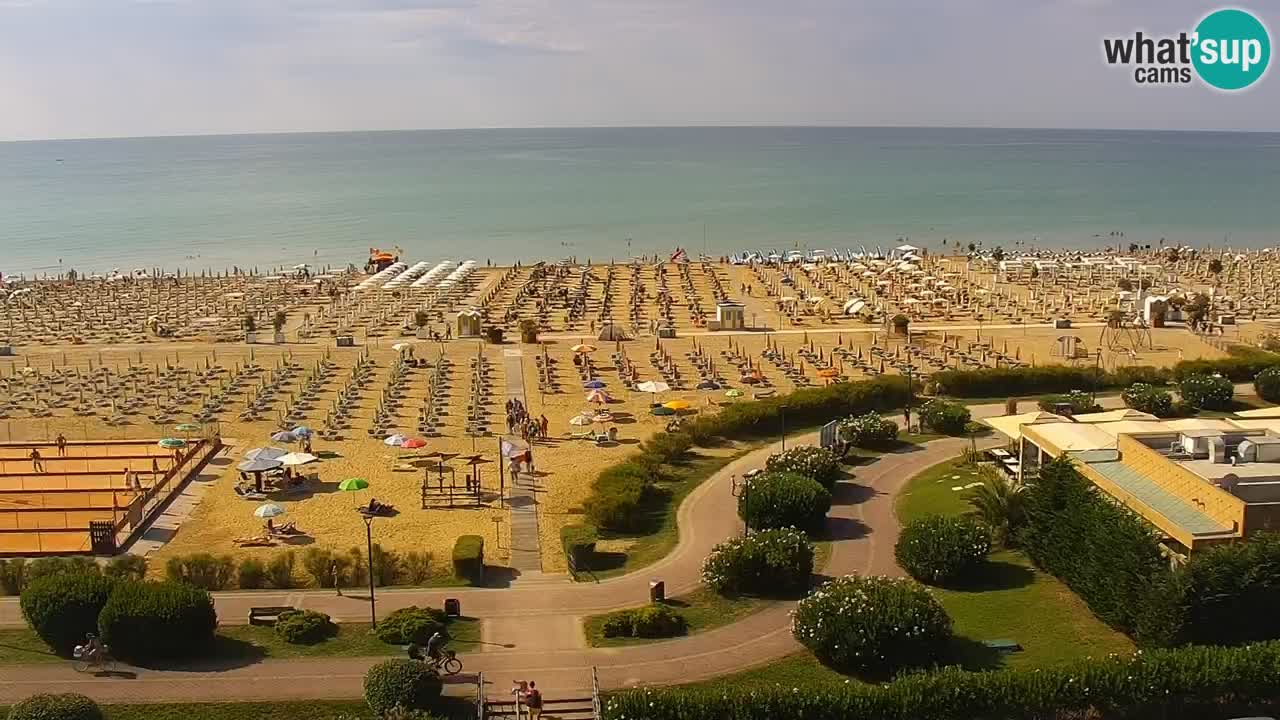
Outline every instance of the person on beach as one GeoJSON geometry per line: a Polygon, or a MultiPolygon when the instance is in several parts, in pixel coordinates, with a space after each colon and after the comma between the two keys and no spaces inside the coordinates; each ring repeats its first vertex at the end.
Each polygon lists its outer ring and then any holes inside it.
{"type": "Polygon", "coordinates": [[[66,455],[67,440],[64,434],[59,433],[56,438],[56,443],[59,457],[62,457],[66,455]]]}
{"type": "Polygon", "coordinates": [[[341,597],[343,596],[341,588],[341,572],[337,560],[332,560],[330,567],[330,571],[337,596],[341,597]]]}
{"type": "Polygon", "coordinates": [[[38,449],[33,448],[29,454],[29,458],[33,464],[33,472],[44,472],[44,467],[41,455],[38,449]]]}
{"type": "Polygon", "coordinates": [[[545,414],[540,416],[539,424],[540,426],[540,434],[543,439],[547,438],[548,434],[549,422],[545,414]]]}

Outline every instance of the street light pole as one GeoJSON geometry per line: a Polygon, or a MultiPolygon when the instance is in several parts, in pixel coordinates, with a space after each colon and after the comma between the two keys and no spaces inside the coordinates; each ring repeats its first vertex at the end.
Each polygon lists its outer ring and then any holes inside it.
{"type": "Polygon", "coordinates": [[[781,449],[784,453],[786,449],[786,417],[787,405],[784,404],[779,406],[781,422],[781,449]]]}
{"type": "Polygon", "coordinates": [[[361,513],[366,525],[368,561],[368,570],[370,599],[371,621],[372,626],[376,629],[376,609],[373,558],[372,533],[371,531],[373,518],[373,514],[361,513]]]}

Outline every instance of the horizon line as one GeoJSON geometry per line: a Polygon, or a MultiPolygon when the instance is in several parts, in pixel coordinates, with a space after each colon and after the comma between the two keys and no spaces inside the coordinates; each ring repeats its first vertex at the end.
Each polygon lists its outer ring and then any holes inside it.
{"type": "Polygon", "coordinates": [[[787,123],[714,123],[710,124],[638,125],[528,125],[463,127],[301,130],[272,130],[217,132],[180,132],[151,135],[115,135],[59,137],[15,139],[0,139],[0,144],[118,140],[185,139],[228,137],[251,137],[301,135],[382,134],[433,132],[461,132],[561,130],[667,130],[690,129],[850,129],[899,130],[977,130],[1089,132],[1216,134],[1280,134],[1280,129],[1270,130],[1193,128],[1184,129],[1124,127],[1073,127],[974,125],[869,125],[826,123],[795,124],[787,123]]]}

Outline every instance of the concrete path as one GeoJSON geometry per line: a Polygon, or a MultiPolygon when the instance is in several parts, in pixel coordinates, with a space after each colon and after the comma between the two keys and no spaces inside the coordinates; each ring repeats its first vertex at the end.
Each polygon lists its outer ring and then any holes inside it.
{"type": "MultiPolygon", "coordinates": [[[[515,580],[533,573],[540,574],[542,569],[536,495],[536,476],[523,475],[517,480],[513,479],[509,493],[511,549],[510,567],[519,573],[515,580]]],[[[503,353],[505,377],[505,400],[518,400],[528,408],[525,398],[523,370],[523,352],[519,349],[505,349],[503,353]]]]}

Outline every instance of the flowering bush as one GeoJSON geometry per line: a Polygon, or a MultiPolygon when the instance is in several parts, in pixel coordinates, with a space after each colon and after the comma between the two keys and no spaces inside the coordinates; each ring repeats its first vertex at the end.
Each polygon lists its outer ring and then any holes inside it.
{"type": "Polygon", "coordinates": [[[1195,409],[1225,410],[1230,408],[1234,390],[1234,386],[1230,380],[1220,375],[1211,375],[1195,374],[1187,377],[1180,382],[1179,389],[1183,402],[1189,407],[1195,409]]]}
{"type": "Polygon", "coordinates": [[[960,435],[964,433],[966,424],[971,420],[970,412],[965,406],[934,398],[927,402],[920,408],[919,414],[922,424],[937,432],[948,435],[960,435]]]}
{"type": "Polygon", "coordinates": [[[739,514],[753,530],[776,528],[797,528],[812,535],[822,531],[831,505],[831,494],[826,488],[813,479],[798,474],[769,472],[751,479],[746,491],[739,498],[739,514]]]}
{"type": "Polygon", "coordinates": [[[831,581],[800,601],[793,613],[793,635],[823,662],[839,670],[890,673],[905,668],[927,666],[937,662],[952,634],[951,619],[927,588],[910,579],[879,576],[865,577],[850,575],[831,581]]]}
{"type": "Polygon", "coordinates": [[[1273,403],[1280,402],[1280,366],[1273,366],[1263,370],[1254,377],[1254,386],[1257,393],[1263,400],[1273,403]]]}
{"type": "Polygon", "coordinates": [[[766,462],[766,470],[770,472],[793,473],[807,477],[817,481],[829,490],[833,490],[835,482],[840,478],[839,460],[833,452],[825,448],[814,446],[800,446],[770,456],[766,462]]]}
{"type": "Polygon", "coordinates": [[[852,416],[842,419],[837,426],[841,437],[844,441],[856,447],[869,448],[884,448],[896,441],[899,430],[898,425],[893,421],[884,419],[879,413],[871,412],[860,416],[852,416]]]}
{"type": "Polygon", "coordinates": [[[1127,407],[1161,417],[1168,417],[1173,415],[1174,409],[1172,394],[1148,383],[1135,383],[1122,392],[1122,400],[1127,407]]]}
{"type": "Polygon", "coordinates": [[[935,515],[925,517],[912,522],[904,528],[895,547],[895,555],[898,562],[912,577],[929,584],[942,585],[958,581],[984,561],[991,549],[991,531],[973,518],[963,516],[951,517],[935,515]]]}
{"type": "Polygon", "coordinates": [[[814,550],[805,534],[792,528],[779,528],[754,533],[744,537],[736,537],[715,546],[702,566],[702,579],[705,584],[721,593],[749,593],[763,595],[784,595],[808,589],[814,562],[814,550]]]}

